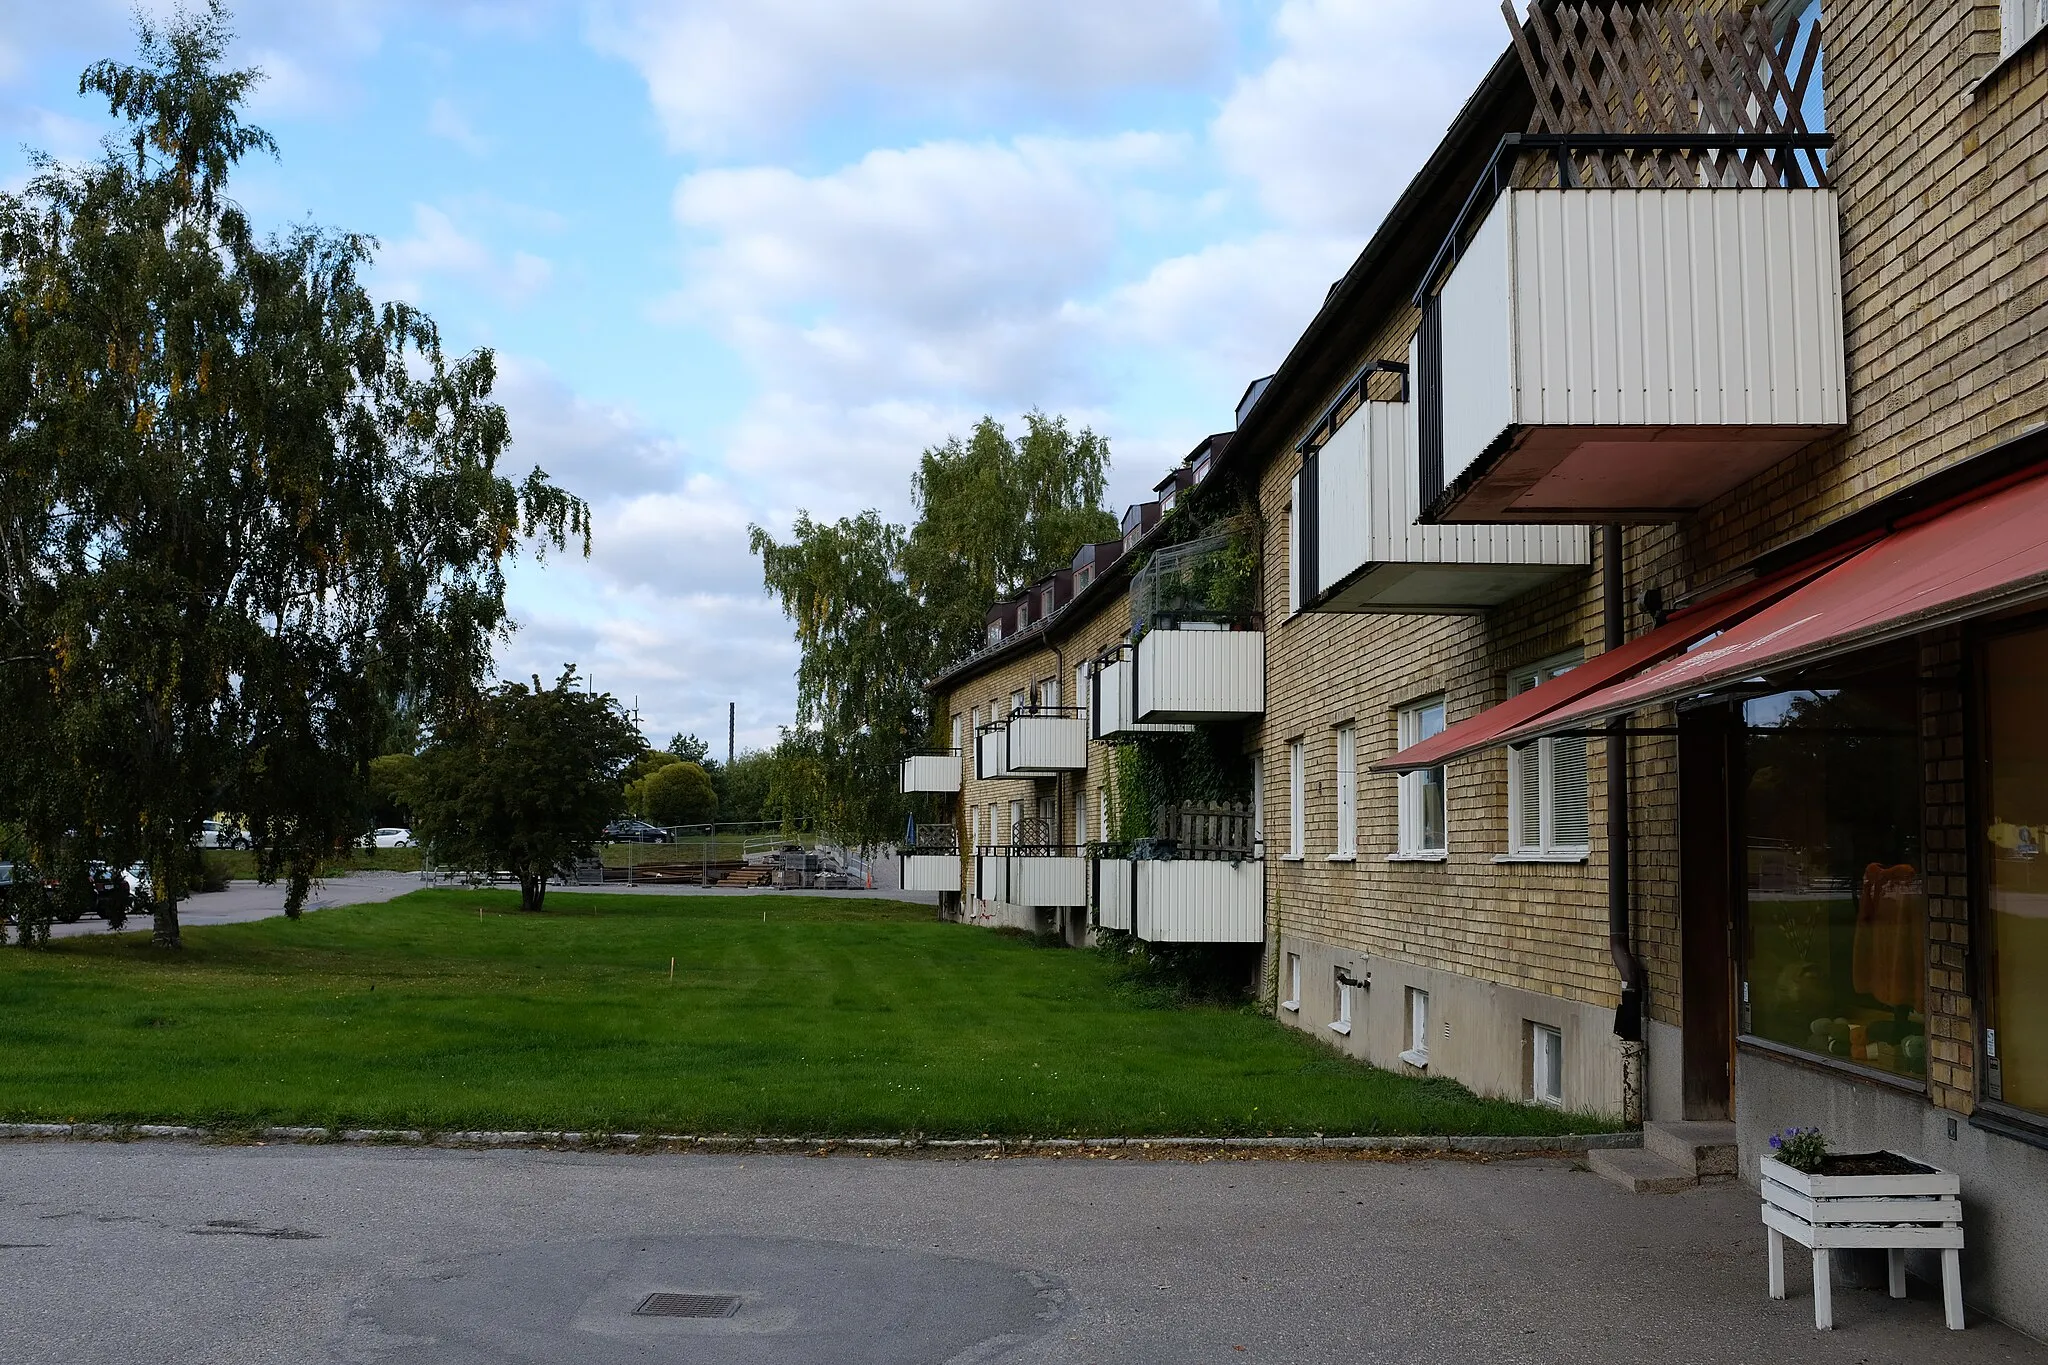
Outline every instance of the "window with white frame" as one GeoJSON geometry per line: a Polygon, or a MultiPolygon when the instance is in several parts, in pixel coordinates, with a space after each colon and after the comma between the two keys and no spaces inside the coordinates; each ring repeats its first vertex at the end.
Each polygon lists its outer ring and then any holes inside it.
{"type": "Polygon", "coordinates": [[[1055,676],[1041,681],[1038,686],[1038,706],[1047,709],[1057,709],[1061,704],[1061,683],[1059,678],[1055,676]]]}
{"type": "MultiPolygon", "coordinates": [[[[1404,855],[1442,854],[1447,848],[1447,811],[1444,766],[1438,766],[1401,773],[1398,780],[1397,803],[1398,808],[1397,853],[1404,855]]],[[[1398,712],[1398,744],[1404,750],[1444,732],[1446,719],[1445,699],[1439,695],[1402,709],[1398,712]]]]}
{"type": "Polygon", "coordinates": [[[1281,1002],[1281,1008],[1293,1012],[1298,1012],[1300,1007],[1301,985],[1301,959],[1299,953],[1290,953],[1286,955],[1288,992],[1287,998],[1281,1002]]]}
{"type": "Polygon", "coordinates": [[[1098,826],[1105,840],[1109,840],[1114,837],[1110,827],[1110,816],[1108,790],[1104,788],[1098,793],[1098,826]]]}
{"type": "Polygon", "coordinates": [[[1328,1025],[1332,1031],[1347,1036],[1352,1030],[1352,986],[1346,979],[1343,968],[1335,968],[1333,974],[1336,1018],[1328,1025]]]}
{"type": "Polygon", "coordinates": [[[1425,990],[1409,988],[1406,993],[1409,1047],[1400,1054],[1401,1060],[1416,1068],[1427,1068],[1429,1061],[1429,993],[1425,990]]]}
{"type": "Polygon", "coordinates": [[[1305,788],[1306,774],[1305,741],[1297,739],[1289,745],[1289,835],[1288,856],[1299,860],[1303,855],[1305,844],[1305,788]]]}
{"type": "Polygon", "coordinates": [[[1088,842],[1088,828],[1087,805],[1084,795],[1074,803],[1075,826],[1074,830],[1076,847],[1084,847],[1088,842]]]}
{"type": "Polygon", "coordinates": [[[1337,809],[1336,814],[1337,824],[1334,859],[1347,860],[1355,858],[1357,850],[1357,809],[1356,732],[1355,725],[1347,723],[1336,728],[1337,809]]]}
{"type": "Polygon", "coordinates": [[[2001,0],[2001,58],[2009,56],[2048,26],[2048,0],[2001,0]]]}
{"type": "Polygon", "coordinates": [[[1013,692],[1010,699],[1009,715],[1015,715],[1025,711],[1031,706],[1031,692],[1029,688],[1020,688],[1013,692]]]}
{"type": "Polygon", "coordinates": [[[962,718],[957,712],[951,715],[950,726],[950,747],[956,754],[961,750],[962,736],[962,718]]]}
{"type": "Polygon", "coordinates": [[[1528,1026],[1529,1031],[1530,1081],[1530,1100],[1560,1108],[1562,1103],[1562,1033],[1558,1028],[1532,1022],[1528,1026]]]}
{"type": "Polygon", "coordinates": [[[1075,665],[1074,674],[1074,686],[1075,706],[1081,718],[1084,722],[1088,719],[1090,708],[1089,690],[1086,684],[1086,662],[1075,665]]]}
{"type": "Polygon", "coordinates": [[[1296,549],[1299,545],[1298,516],[1295,504],[1290,502],[1287,512],[1287,530],[1289,549],[1289,614],[1297,614],[1301,609],[1300,574],[1296,549]]]}
{"type": "Polygon", "coordinates": [[[977,805],[970,808],[970,849],[978,849],[983,846],[982,835],[982,808],[977,805]]]}
{"type": "MultiPolygon", "coordinates": [[[[1582,735],[1535,739],[1509,748],[1509,854],[1524,857],[1585,857],[1589,843],[1587,740],[1582,735]]],[[[1554,658],[1510,676],[1509,695],[1519,695],[1574,668],[1579,662],[1578,654],[1554,658]]]]}
{"type": "Polygon", "coordinates": [[[1095,570],[1093,565],[1085,565],[1075,573],[1074,590],[1077,594],[1087,588],[1094,581],[1095,570]]]}
{"type": "Polygon", "coordinates": [[[1010,842],[1014,846],[1022,841],[1025,803],[1020,799],[1014,799],[1009,803],[1008,826],[1010,842]]]}

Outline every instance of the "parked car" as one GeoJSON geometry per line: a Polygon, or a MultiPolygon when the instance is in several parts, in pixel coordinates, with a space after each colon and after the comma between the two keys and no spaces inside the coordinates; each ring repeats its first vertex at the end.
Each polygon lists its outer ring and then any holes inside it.
{"type": "Polygon", "coordinates": [[[413,847],[413,836],[410,828],[385,827],[373,830],[364,838],[364,847],[372,849],[396,848],[401,849],[413,847]]]}
{"type": "Polygon", "coordinates": [[[194,846],[206,849],[245,849],[249,847],[249,841],[245,833],[232,824],[214,820],[202,821],[201,830],[194,840],[194,846]]]}
{"type": "Polygon", "coordinates": [[[602,837],[602,842],[613,843],[627,842],[656,843],[668,842],[666,830],[641,820],[628,818],[613,821],[605,827],[602,837]]]}

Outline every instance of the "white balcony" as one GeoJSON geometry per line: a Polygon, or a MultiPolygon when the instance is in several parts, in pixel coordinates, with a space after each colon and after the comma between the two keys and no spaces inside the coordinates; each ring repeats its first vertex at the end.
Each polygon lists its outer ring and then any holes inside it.
{"type": "Polygon", "coordinates": [[[1185,628],[1152,630],[1140,639],[1133,654],[1135,711],[1140,722],[1217,722],[1257,716],[1265,711],[1263,631],[1185,628]]]}
{"type": "Polygon", "coordinates": [[[977,856],[975,893],[980,899],[1003,902],[1030,908],[1081,907],[1088,903],[1088,859],[1078,853],[1025,854],[998,849],[981,851],[977,856]]]}
{"type": "Polygon", "coordinates": [[[1006,767],[1011,773],[1028,776],[1048,776],[1062,772],[1085,771],[1087,763],[1088,722],[1078,709],[1042,708],[1038,711],[1015,714],[1007,722],[1006,767]]]}
{"type": "Polygon", "coordinates": [[[957,793],[961,790],[962,762],[958,750],[910,755],[901,764],[900,789],[902,793],[957,793]]]}
{"type": "Polygon", "coordinates": [[[1264,862],[1253,858],[1242,861],[1178,858],[1174,859],[1098,859],[1094,875],[1095,923],[1101,928],[1131,932],[1143,940],[1165,943],[1260,943],[1264,941],[1264,862]]]}
{"type": "Polygon", "coordinates": [[[1050,708],[1013,714],[1005,720],[983,727],[976,736],[976,775],[979,780],[1045,778],[1069,771],[1086,771],[1087,761],[1088,722],[1078,709],[1050,708]]]}
{"type": "Polygon", "coordinates": [[[1586,526],[1416,525],[1421,508],[1413,453],[1414,403],[1363,401],[1304,460],[1295,478],[1290,543],[1291,601],[1295,611],[1371,613],[1482,611],[1565,574],[1586,570],[1590,562],[1590,537],[1586,526]]]}
{"type": "Polygon", "coordinates": [[[1093,893],[1092,905],[1096,927],[1130,933],[1133,926],[1132,902],[1134,893],[1132,870],[1135,864],[1129,859],[1100,858],[1093,861],[1091,889],[1093,893]]]}
{"type": "Polygon", "coordinates": [[[1098,665],[1093,673],[1091,704],[1089,711],[1092,738],[1104,741],[1157,733],[1188,733],[1193,727],[1184,723],[1142,723],[1137,718],[1133,668],[1128,646],[1123,651],[1098,665]]]}
{"type": "Polygon", "coordinates": [[[1424,306],[1424,321],[1410,358],[1417,381],[1419,493],[1431,521],[1469,523],[1679,520],[1847,422],[1837,203],[1832,189],[1777,187],[1511,189],[1497,197],[1424,306]]]}
{"type": "Polygon", "coordinates": [[[962,888],[962,861],[958,853],[906,853],[902,859],[902,889],[906,891],[931,892],[959,892],[962,888]]]}

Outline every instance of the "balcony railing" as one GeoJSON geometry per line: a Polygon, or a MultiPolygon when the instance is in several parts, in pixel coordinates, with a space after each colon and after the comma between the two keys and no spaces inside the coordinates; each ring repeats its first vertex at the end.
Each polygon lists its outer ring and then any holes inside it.
{"type": "Polygon", "coordinates": [[[1752,133],[1513,134],[1504,139],[1416,293],[1424,317],[1410,352],[1417,402],[1414,466],[1424,521],[1457,523],[1679,520],[1847,422],[1838,212],[1818,153],[1832,144],[1826,133],[1752,133]],[[1554,185],[1533,187],[1523,163],[1533,155],[1554,169],[1554,185]],[[1596,185],[1585,185],[1581,165],[1619,167],[1596,185]]]}
{"type": "Polygon", "coordinates": [[[1291,603],[1295,611],[1394,613],[1486,610],[1564,573],[1582,570],[1590,563],[1590,541],[1585,527],[1471,526],[1416,526],[1422,508],[1412,449],[1416,440],[1407,366],[1378,360],[1362,370],[1314,424],[1298,446],[1303,458],[1294,482],[1289,542],[1291,603]],[[1375,378],[1399,394],[1399,401],[1373,398],[1367,384],[1375,378]]]}
{"type": "Polygon", "coordinates": [[[1125,844],[1097,844],[1090,874],[1091,905],[1097,927],[1127,932],[1152,942],[1258,943],[1264,940],[1264,863],[1255,835],[1255,814],[1249,805],[1175,805],[1160,811],[1153,822],[1161,835],[1125,844]]]}
{"type": "Polygon", "coordinates": [[[1083,708],[1038,706],[1018,709],[1004,719],[982,725],[976,733],[976,776],[981,780],[1048,777],[1063,772],[1085,770],[1087,762],[1088,721],[1083,708]]]}
{"type": "Polygon", "coordinates": [[[929,792],[936,793],[956,793],[961,790],[962,762],[961,752],[955,748],[922,752],[905,757],[901,765],[900,790],[906,794],[929,792]]]}
{"type": "Polygon", "coordinates": [[[1132,655],[1132,692],[1136,717],[1141,722],[1209,723],[1245,719],[1265,712],[1264,633],[1257,630],[1204,629],[1191,625],[1176,629],[1153,629],[1138,641],[1132,655]]]}
{"type": "Polygon", "coordinates": [[[1042,844],[1016,844],[1008,845],[984,845],[975,851],[975,893],[978,898],[1034,908],[1081,907],[1088,903],[1088,859],[1084,848],[1074,845],[1042,844]]]}
{"type": "Polygon", "coordinates": [[[1185,723],[1140,722],[1137,717],[1133,647],[1127,643],[1092,664],[1087,675],[1091,692],[1089,709],[1091,737],[1103,741],[1127,739],[1145,734],[1188,733],[1193,727],[1185,723]]]}

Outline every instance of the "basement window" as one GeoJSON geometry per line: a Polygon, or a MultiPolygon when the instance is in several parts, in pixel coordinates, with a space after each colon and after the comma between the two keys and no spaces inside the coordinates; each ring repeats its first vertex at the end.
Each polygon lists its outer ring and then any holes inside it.
{"type": "Polygon", "coordinates": [[[1336,1018],[1329,1026],[1332,1031],[1342,1035],[1350,1035],[1352,1028],[1352,988],[1344,979],[1343,969],[1339,968],[1332,971],[1336,1002],[1336,1018]]]}
{"type": "Polygon", "coordinates": [[[1409,1047],[1400,1054],[1401,1060],[1418,1069],[1427,1068],[1429,1061],[1428,1033],[1429,1019],[1429,993],[1424,990],[1409,988],[1406,993],[1409,1022],[1409,1047]]]}
{"type": "Polygon", "coordinates": [[[1530,1085],[1529,1098],[1535,1103],[1562,1108],[1562,1033],[1558,1028],[1529,1021],[1527,1041],[1530,1063],[1530,1085]]]}
{"type": "Polygon", "coordinates": [[[1288,998],[1281,1002],[1280,1007],[1285,1010],[1298,1013],[1300,1006],[1301,984],[1301,963],[1300,954],[1290,953],[1286,956],[1288,979],[1288,998]]]}

